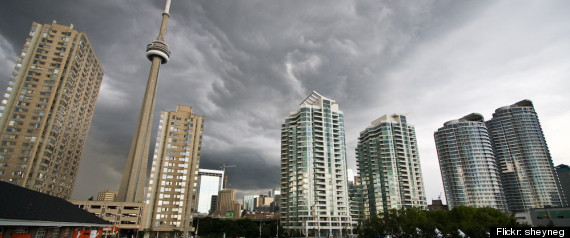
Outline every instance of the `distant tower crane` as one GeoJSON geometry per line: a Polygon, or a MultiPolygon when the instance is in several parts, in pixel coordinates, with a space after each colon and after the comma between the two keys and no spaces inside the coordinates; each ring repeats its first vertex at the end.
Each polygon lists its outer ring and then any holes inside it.
{"type": "Polygon", "coordinates": [[[227,184],[227,179],[228,175],[227,177],[225,170],[226,172],[226,168],[233,168],[238,166],[236,165],[228,165],[222,164],[222,166],[220,167],[222,170],[224,175],[223,180],[224,181],[220,181],[222,186],[221,185],[222,190],[226,188],[227,184]]]}

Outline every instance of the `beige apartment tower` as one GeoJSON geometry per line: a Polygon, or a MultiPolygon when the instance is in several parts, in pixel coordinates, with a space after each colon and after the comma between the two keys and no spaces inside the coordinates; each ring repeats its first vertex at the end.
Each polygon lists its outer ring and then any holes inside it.
{"type": "Polygon", "coordinates": [[[69,26],[59,25],[54,21],[52,25],[33,23],[13,72],[10,76],[9,83],[0,105],[0,181],[4,181],[68,200],[72,193],[87,136],[103,76],[103,70],[86,35],[73,29],[73,25],[69,26]]]}
{"type": "Polygon", "coordinates": [[[204,121],[204,117],[193,114],[191,106],[179,106],[175,112],[162,111],[159,124],[147,194],[145,201],[145,212],[143,224],[143,229],[151,229],[155,231],[171,231],[175,230],[188,231],[191,224],[190,216],[196,212],[198,198],[197,194],[198,172],[204,121]]]}

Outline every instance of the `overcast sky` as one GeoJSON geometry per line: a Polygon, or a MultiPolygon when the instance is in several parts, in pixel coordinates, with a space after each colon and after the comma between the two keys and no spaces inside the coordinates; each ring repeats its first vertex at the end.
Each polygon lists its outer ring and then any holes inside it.
{"type": "MultiPolygon", "coordinates": [[[[155,115],[155,127],[160,110],[174,111],[178,104],[193,106],[195,113],[206,116],[201,162],[201,168],[218,169],[222,164],[238,166],[228,169],[229,187],[238,189],[239,194],[260,193],[279,187],[280,125],[291,111],[297,110],[300,102],[314,90],[336,101],[344,112],[349,167],[355,170],[355,149],[359,133],[384,114],[407,113],[409,123],[415,125],[428,203],[440,194],[444,195],[433,134],[445,122],[477,111],[489,120],[495,109],[526,99],[533,100],[555,164],[570,164],[570,147],[568,141],[570,130],[570,1],[458,1],[300,0],[282,1],[260,0],[173,0],[165,39],[172,52],[170,63],[161,66],[155,115]]],[[[72,199],[86,199],[104,189],[118,190],[151,65],[145,56],[146,45],[157,37],[165,0],[10,0],[3,1],[0,10],[0,90],[4,90],[33,21],[50,24],[53,20],[86,33],[105,71],[102,85],[72,199]]]]}

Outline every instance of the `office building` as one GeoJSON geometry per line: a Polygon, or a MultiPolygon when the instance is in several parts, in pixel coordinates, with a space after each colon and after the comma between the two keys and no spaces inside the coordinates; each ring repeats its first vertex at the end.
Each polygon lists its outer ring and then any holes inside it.
{"type": "Polygon", "coordinates": [[[272,189],[268,191],[268,196],[271,197],[275,198],[276,196],[280,196],[281,192],[280,189],[272,189]]]}
{"type": "Polygon", "coordinates": [[[0,105],[0,180],[54,196],[67,199],[71,196],[98,95],[103,76],[103,70],[85,33],[73,29],[73,25],[67,26],[57,24],[54,20],[52,24],[33,23],[19,57],[0,105]]]}
{"type": "Polygon", "coordinates": [[[443,127],[439,128],[434,134],[444,188],[447,202],[450,210],[458,206],[485,207],[492,207],[500,210],[506,212],[507,208],[499,173],[499,170],[494,156],[488,131],[485,125],[484,117],[481,114],[473,113],[459,119],[446,122],[443,127]]]}
{"type": "Polygon", "coordinates": [[[275,213],[278,217],[279,211],[279,203],[281,195],[281,191],[280,188],[278,189],[271,189],[268,193],[269,197],[273,198],[273,200],[270,204],[269,210],[266,210],[270,213],[275,213]]]}
{"type": "Polygon", "coordinates": [[[492,119],[486,122],[491,139],[494,154],[498,164],[508,209],[513,212],[527,212],[532,208],[557,207],[565,206],[558,179],[547,144],[536,112],[531,100],[523,100],[512,105],[496,109],[492,119]]]}
{"type": "Polygon", "coordinates": [[[370,126],[360,133],[357,149],[357,166],[364,192],[366,206],[369,210],[364,212],[366,217],[374,216],[381,212],[385,212],[391,209],[400,209],[408,207],[417,207],[425,209],[427,206],[415,132],[415,128],[407,122],[406,116],[397,114],[385,115],[372,122],[370,126]]]}
{"type": "Polygon", "coordinates": [[[241,218],[241,205],[236,199],[236,189],[225,189],[220,191],[219,192],[217,198],[217,204],[216,210],[212,215],[216,217],[235,218],[241,218]]]}
{"type": "Polygon", "coordinates": [[[558,176],[566,204],[570,204],[568,202],[570,194],[570,166],[563,164],[561,164],[555,167],[558,176]]]}
{"type": "MultiPolygon", "coordinates": [[[[215,212],[217,207],[218,197],[218,195],[213,195],[211,198],[211,202],[210,202],[211,204],[209,214],[211,214],[215,212]]],[[[219,192],[218,193],[219,195],[219,192]]]]}
{"type": "Polygon", "coordinates": [[[279,212],[274,210],[275,206],[274,202],[274,198],[266,195],[261,195],[254,199],[255,206],[254,211],[258,213],[268,213],[279,212]]]}
{"type": "Polygon", "coordinates": [[[212,196],[217,196],[219,191],[225,189],[222,187],[224,179],[224,170],[199,169],[198,174],[198,188],[199,194],[197,210],[198,213],[207,214],[211,214],[211,210],[212,196]]]}
{"type": "Polygon", "coordinates": [[[145,201],[145,216],[143,224],[144,228],[156,231],[170,231],[174,230],[189,231],[188,227],[191,222],[190,216],[196,212],[198,199],[198,173],[204,121],[204,117],[193,114],[191,107],[178,105],[176,111],[170,112],[162,111],[159,124],[147,194],[145,201]]]}
{"type": "Polygon", "coordinates": [[[299,109],[287,116],[281,128],[281,176],[280,219],[281,224],[287,232],[323,237],[330,236],[340,237],[352,232],[353,223],[350,215],[348,195],[347,172],[347,162],[345,145],[344,116],[338,105],[334,100],[324,97],[316,92],[312,92],[300,105],[299,109]]]}
{"type": "Polygon", "coordinates": [[[118,193],[115,191],[113,191],[108,189],[103,191],[102,191],[98,193],[97,197],[97,201],[115,201],[118,193]]]}
{"type": "Polygon", "coordinates": [[[259,195],[244,195],[243,202],[244,210],[246,211],[250,211],[250,212],[254,210],[255,206],[255,199],[259,197],[259,195]]]}

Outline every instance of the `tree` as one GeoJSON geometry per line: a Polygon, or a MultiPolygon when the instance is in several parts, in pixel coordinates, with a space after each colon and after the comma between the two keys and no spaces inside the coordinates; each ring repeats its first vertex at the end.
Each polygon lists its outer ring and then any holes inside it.
{"type": "Polygon", "coordinates": [[[448,234],[454,237],[459,237],[459,229],[471,238],[486,237],[491,227],[513,227],[520,226],[513,217],[493,208],[479,208],[460,206],[450,211],[428,211],[417,208],[405,208],[398,210],[393,209],[378,214],[363,222],[359,229],[358,233],[360,237],[376,237],[390,235],[401,237],[436,237],[435,229],[440,230],[444,234],[448,234]]]}

